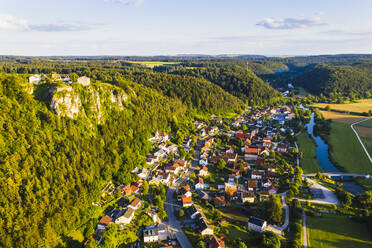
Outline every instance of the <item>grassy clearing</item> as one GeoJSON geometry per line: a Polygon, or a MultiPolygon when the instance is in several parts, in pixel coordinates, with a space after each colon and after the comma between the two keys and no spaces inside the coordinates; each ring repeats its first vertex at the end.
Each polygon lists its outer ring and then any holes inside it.
{"type": "Polygon", "coordinates": [[[354,132],[352,130],[349,125],[341,123],[333,122],[331,124],[331,132],[330,136],[329,141],[331,148],[330,154],[334,161],[348,172],[366,174],[372,174],[372,168],[368,159],[354,132]]]}
{"type": "Polygon", "coordinates": [[[322,103],[314,104],[313,106],[321,108],[324,108],[329,105],[331,108],[332,109],[344,111],[347,111],[359,113],[364,113],[368,112],[368,110],[372,109],[372,99],[362,99],[364,100],[359,100],[355,103],[341,104],[326,104],[322,103]]]}
{"type": "Polygon", "coordinates": [[[320,112],[325,119],[332,119],[333,121],[342,123],[351,124],[360,120],[364,119],[365,117],[360,116],[356,115],[352,115],[335,112],[329,111],[325,111],[321,110],[320,112]]]}
{"type": "Polygon", "coordinates": [[[238,239],[242,239],[250,248],[257,248],[256,244],[257,242],[256,238],[256,234],[240,226],[225,222],[225,223],[222,224],[222,227],[224,227],[228,229],[229,233],[225,239],[224,240],[228,246],[226,247],[232,247],[230,244],[234,243],[232,242],[238,239]]]}
{"type": "Polygon", "coordinates": [[[176,65],[181,63],[179,62],[169,62],[153,61],[128,61],[128,63],[139,64],[146,67],[151,68],[153,68],[157,66],[170,65],[176,65]]]}
{"type": "Polygon", "coordinates": [[[248,222],[249,216],[242,211],[241,207],[235,206],[227,206],[229,207],[225,207],[218,209],[221,211],[222,215],[228,218],[236,221],[240,221],[245,223],[248,222]]]}
{"type": "Polygon", "coordinates": [[[299,147],[299,151],[303,153],[303,158],[300,162],[300,164],[305,174],[306,173],[315,173],[322,170],[317,161],[316,156],[316,145],[312,138],[306,132],[302,132],[301,134],[297,136],[297,143],[299,147]]]}
{"type": "Polygon", "coordinates": [[[307,228],[308,234],[309,248],[354,248],[352,247],[365,248],[372,247],[372,235],[363,223],[358,223],[353,221],[346,216],[340,215],[325,215],[322,217],[307,217],[307,228]]]}

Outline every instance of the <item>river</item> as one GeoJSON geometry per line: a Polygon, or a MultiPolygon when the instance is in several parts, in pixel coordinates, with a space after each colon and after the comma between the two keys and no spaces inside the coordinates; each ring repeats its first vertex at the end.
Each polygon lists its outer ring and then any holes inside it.
{"type": "MultiPolygon", "coordinates": [[[[310,122],[304,126],[307,128],[307,131],[311,136],[314,140],[317,146],[316,149],[316,154],[318,163],[324,172],[341,172],[339,169],[334,166],[329,157],[328,146],[323,140],[322,138],[318,136],[314,136],[313,131],[315,123],[314,120],[314,113],[312,113],[310,122]]],[[[342,187],[347,191],[354,194],[359,193],[363,193],[364,189],[356,183],[352,181],[350,182],[344,182],[342,187]]]]}

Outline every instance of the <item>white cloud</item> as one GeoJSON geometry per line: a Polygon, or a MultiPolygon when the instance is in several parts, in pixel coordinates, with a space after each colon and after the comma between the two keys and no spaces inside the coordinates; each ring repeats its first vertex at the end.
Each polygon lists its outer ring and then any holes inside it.
{"type": "Polygon", "coordinates": [[[292,29],[305,28],[309,27],[326,25],[326,23],[322,21],[319,17],[314,17],[316,18],[283,18],[285,19],[279,18],[268,18],[263,21],[257,23],[258,26],[262,26],[268,29],[292,29]]]}
{"type": "Polygon", "coordinates": [[[63,32],[82,31],[90,29],[90,27],[86,25],[76,23],[72,23],[44,24],[30,24],[28,20],[10,15],[6,14],[0,14],[0,30],[26,31],[30,31],[51,32],[63,32]]]}
{"type": "Polygon", "coordinates": [[[23,30],[27,29],[29,25],[27,20],[20,18],[15,17],[11,15],[5,14],[0,14],[0,29],[9,30],[23,30]]]}
{"type": "Polygon", "coordinates": [[[115,2],[127,5],[136,5],[136,6],[140,5],[145,1],[143,0],[103,0],[106,2],[115,2]]]}

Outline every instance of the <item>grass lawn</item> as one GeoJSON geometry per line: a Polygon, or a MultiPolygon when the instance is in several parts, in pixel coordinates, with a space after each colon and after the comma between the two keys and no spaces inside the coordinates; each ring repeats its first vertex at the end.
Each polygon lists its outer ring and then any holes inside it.
{"type": "Polygon", "coordinates": [[[233,247],[230,245],[234,240],[241,239],[251,248],[257,248],[255,233],[252,232],[242,228],[243,227],[226,222],[225,222],[222,226],[228,229],[229,233],[225,239],[224,240],[226,243],[227,247],[233,247]]]}
{"type": "Polygon", "coordinates": [[[314,104],[315,107],[324,108],[329,105],[331,108],[332,109],[346,111],[354,112],[359,113],[364,113],[368,112],[369,109],[372,109],[372,99],[362,99],[364,100],[359,100],[355,103],[341,104],[328,104],[322,103],[314,104]]]}
{"type": "Polygon", "coordinates": [[[365,224],[355,222],[350,219],[346,216],[340,215],[325,215],[322,217],[307,217],[307,230],[308,234],[309,248],[352,248],[356,247],[361,248],[368,248],[372,247],[372,237],[371,233],[365,224]]]}
{"type": "Polygon", "coordinates": [[[302,132],[301,134],[297,136],[297,143],[299,147],[299,151],[303,153],[303,159],[299,161],[304,173],[315,173],[322,170],[317,161],[316,156],[316,145],[313,139],[306,132],[302,132]]]}
{"type": "Polygon", "coordinates": [[[246,222],[244,223],[248,222],[248,220],[250,216],[245,213],[240,206],[228,206],[226,207],[219,208],[220,212],[221,210],[222,215],[230,219],[237,221],[246,222]]]}
{"type": "Polygon", "coordinates": [[[331,124],[331,131],[329,143],[330,143],[332,148],[330,152],[331,156],[335,162],[341,166],[348,172],[366,174],[372,174],[372,167],[362,147],[357,139],[355,134],[352,130],[349,125],[341,123],[333,122],[331,124]]]}

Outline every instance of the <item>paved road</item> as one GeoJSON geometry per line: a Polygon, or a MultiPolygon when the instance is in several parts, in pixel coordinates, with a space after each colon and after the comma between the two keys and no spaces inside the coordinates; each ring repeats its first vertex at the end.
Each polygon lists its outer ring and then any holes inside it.
{"type": "Polygon", "coordinates": [[[307,235],[306,220],[306,215],[304,210],[302,213],[302,217],[303,233],[303,246],[304,248],[308,248],[308,239],[307,235]]]}
{"type": "MultiPolygon", "coordinates": [[[[297,153],[297,166],[301,166],[299,164],[299,156],[297,153]]],[[[296,142],[295,141],[295,145],[298,152],[299,152],[299,148],[296,142]]]]}
{"type": "Polygon", "coordinates": [[[177,219],[175,215],[175,208],[174,210],[175,205],[173,197],[173,195],[176,190],[176,189],[172,187],[173,188],[168,188],[166,196],[165,210],[167,214],[168,218],[168,226],[175,235],[178,241],[183,248],[193,248],[192,244],[190,242],[187,237],[182,230],[182,227],[180,223],[177,219]]]}
{"type": "MultiPolygon", "coordinates": [[[[321,175],[326,176],[330,176],[330,177],[334,176],[334,177],[338,176],[343,177],[341,176],[355,177],[359,177],[372,178],[372,176],[367,174],[362,174],[346,173],[321,173],[321,175]]],[[[308,177],[312,177],[316,176],[316,173],[311,173],[309,174],[304,174],[301,176],[308,177]]]]}
{"type": "Polygon", "coordinates": [[[167,223],[169,227],[175,235],[178,241],[183,248],[194,248],[190,242],[187,237],[182,230],[181,223],[177,219],[175,213],[176,202],[173,196],[176,191],[177,187],[190,177],[190,176],[197,166],[198,164],[200,153],[200,148],[203,140],[198,140],[195,149],[194,158],[192,162],[192,166],[186,174],[181,178],[177,180],[174,186],[170,186],[167,191],[166,196],[165,210],[167,214],[168,219],[167,223]]]}

